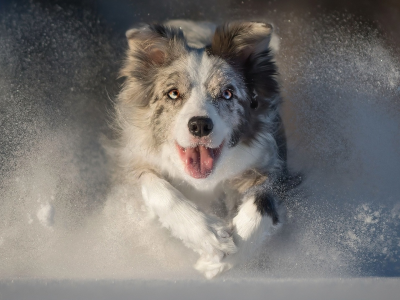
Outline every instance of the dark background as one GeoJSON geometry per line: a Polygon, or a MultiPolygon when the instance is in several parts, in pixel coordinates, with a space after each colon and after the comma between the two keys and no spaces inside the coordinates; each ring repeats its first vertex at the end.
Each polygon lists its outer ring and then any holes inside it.
{"type": "Polygon", "coordinates": [[[275,0],[232,0],[212,1],[208,0],[200,1],[188,1],[172,0],[168,1],[156,0],[117,0],[113,1],[101,0],[86,0],[80,1],[76,0],[54,1],[36,1],[0,0],[0,9],[3,13],[8,11],[11,7],[20,6],[25,3],[39,3],[49,8],[59,6],[65,8],[85,8],[97,15],[118,33],[124,32],[130,27],[140,22],[158,22],[169,19],[184,18],[195,20],[210,20],[219,22],[234,19],[267,18],[276,23],[282,22],[284,17],[316,16],[322,13],[326,14],[335,13],[349,13],[370,23],[391,38],[395,39],[398,44],[400,40],[400,0],[384,0],[380,1],[364,0],[300,0],[296,1],[286,0],[279,1],[275,0]]]}

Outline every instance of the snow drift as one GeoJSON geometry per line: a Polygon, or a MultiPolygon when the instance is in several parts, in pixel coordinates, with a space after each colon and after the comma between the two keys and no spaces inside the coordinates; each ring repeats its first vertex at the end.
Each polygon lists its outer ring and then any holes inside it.
{"type": "MultiPolygon", "coordinates": [[[[192,268],[197,256],[148,217],[139,201],[136,186],[111,186],[108,173],[110,166],[100,142],[100,134],[107,134],[107,116],[113,95],[119,90],[116,79],[124,42],[120,36],[113,36],[106,26],[90,11],[56,6],[45,8],[37,3],[15,8],[1,20],[0,27],[0,246],[0,279],[175,279],[201,279],[192,268]]],[[[287,127],[290,167],[304,174],[304,184],[285,199],[287,210],[287,220],[282,232],[270,241],[259,256],[248,263],[223,275],[223,279],[258,278],[380,276],[400,276],[400,222],[400,72],[400,64],[394,50],[384,43],[378,33],[348,16],[332,16],[313,20],[294,19],[287,31],[280,30],[281,46],[277,58],[285,100],[284,121],[287,127]]]]}

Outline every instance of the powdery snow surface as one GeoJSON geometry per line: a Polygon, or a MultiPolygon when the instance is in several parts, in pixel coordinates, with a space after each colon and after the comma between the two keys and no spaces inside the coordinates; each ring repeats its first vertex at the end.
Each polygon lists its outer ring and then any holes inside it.
{"type": "Polygon", "coordinates": [[[322,299],[327,300],[347,299],[358,300],[374,299],[397,300],[400,290],[399,279],[379,279],[375,278],[365,279],[354,278],[352,279],[301,279],[293,280],[281,279],[225,280],[215,280],[210,282],[200,281],[145,281],[91,281],[87,282],[59,281],[44,282],[40,281],[30,281],[6,282],[0,283],[0,290],[6,291],[0,295],[0,299],[17,300],[39,299],[44,300],[53,299],[62,300],[111,299],[115,300],[132,298],[137,299],[150,300],[199,299],[281,299],[318,300],[322,299]]]}
{"type": "Polygon", "coordinates": [[[111,32],[108,26],[89,9],[55,5],[46,7],[34,3],[11,7],[0,20],[0,299],[70,299],[106,299],[138,294],[144,299],[166,299],[173,294],[192,299],[214,295],[222,299],[229,294],[242,297],[269,295],[274,298],[303,297],[308,299],[325,298],[377,299],[383,293],[388,300],[399,294],[399,279],[352,279],[352,277],[394,277],[400,275],[399,249],[400,245],[400,67],[398,51],[390,47],[378,33],[351,15],[328,15],[298,18],[280,12],[268,16],[274,22],[280,37],[280,49],[277,58],[285,100],[284,119],[288,133],[290,166],[304,174],[304,184],[286,199],[287,214],[285,227],[264,248],[258,257],[210,282],[206,282],[192,267],[198,257],[146,215],[135,186],[110,186],[107,172],[110,168],[100,142],[102,133],[107,134],[107,112],[118,87],[116,82],[118,66],[122,60],[123,36],[111,32]]]}

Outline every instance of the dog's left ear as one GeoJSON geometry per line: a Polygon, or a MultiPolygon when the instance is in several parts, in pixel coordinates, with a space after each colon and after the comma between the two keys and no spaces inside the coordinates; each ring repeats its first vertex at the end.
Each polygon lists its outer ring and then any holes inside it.
{"type": "Polygon", "coordinates": [[[244,75],[250,93],[254,95],[251,104],[251,108],[257,108],[259,100],[268,99],[278,92],[278,84],[275,79],[277,72],[276,67],[272,59],[272,53],[269,47],[273,29],[271,25],[257,22],[234,22],[219,26],[216,30],[209,50],[212,55],[216,55],[224,59],[240,71],[244,75]]]}
{"type": "Polygon", "coordinates": [[[211,48],[212,53],[221,57],[241,67],[251,56],[256,56],[269,49],[269,45],[273,29],[271,25],[257,22],[233,22],[217,27],[212,41],[211,48]]]}

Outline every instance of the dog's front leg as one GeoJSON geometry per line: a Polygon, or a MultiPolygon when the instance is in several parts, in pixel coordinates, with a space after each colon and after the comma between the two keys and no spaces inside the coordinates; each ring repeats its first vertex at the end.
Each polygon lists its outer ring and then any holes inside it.
{"type": "MultiPolygon", "coordinates": [[[[173,187],[169,182],[155,174],[150,172],[142,173],[141,180],[142,196],[147,206],[159,219],[162,225],[170,230],[173,235],[183,241],[185,245],[197,252],[201,255],[200,264],[205,260],[209,262],[219,262],[227,255],[236,252],[236,247],[229,232],[221,221],[216,218],[209,216],[198,210],[194,204],[185,198],[183,194],[173,187]]],[[[197,263],[196,268],[203,272],[206,277],[210,278],[214,276],[225,268],[225,264],[214,265],[214,268],[202,269],[197,263]]]]}
{"type": "Polygon", "coordinates": [[[276,198],[270,189],[267,188],[261,187],[256,187],[245,193],[237,214],[233,219],[234,232],[233,233],[235,243],[238,248],[238,252],[235,254],[227,258],[227,263],[231,266],[244,262],[253,256],[266,240],[271,235],[280,227],[281,222],[278,210],[276,198]]]}

